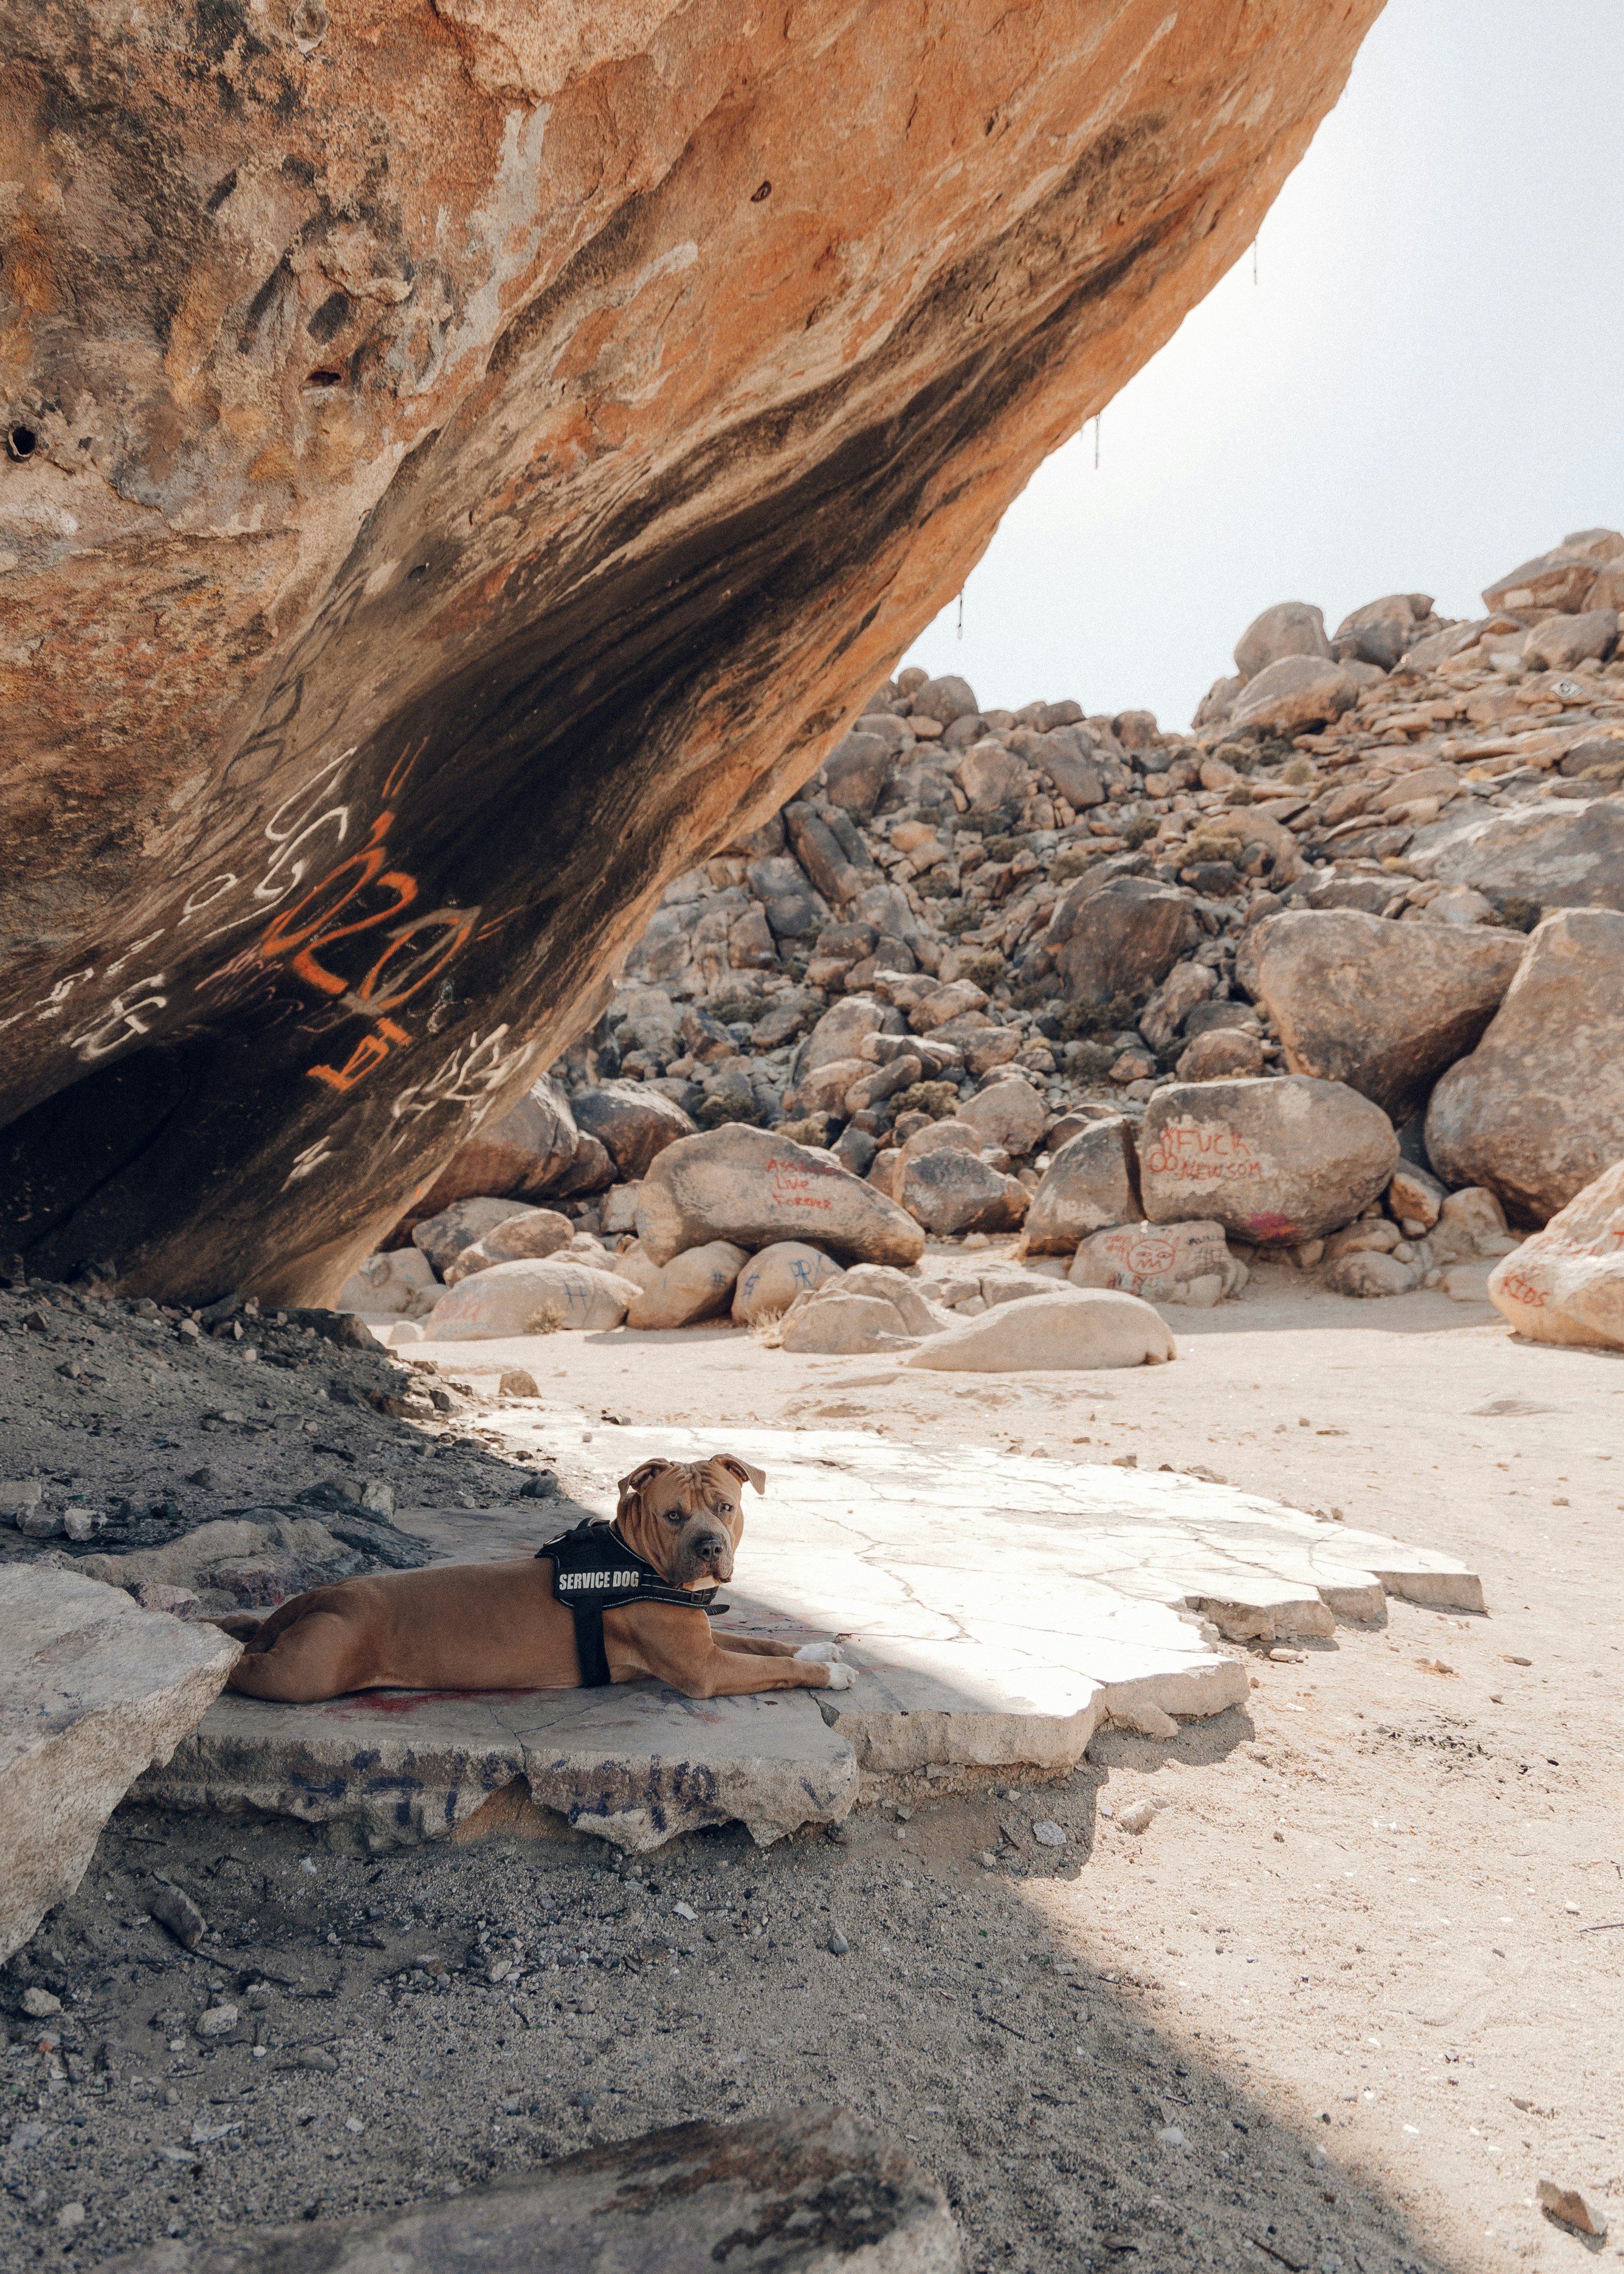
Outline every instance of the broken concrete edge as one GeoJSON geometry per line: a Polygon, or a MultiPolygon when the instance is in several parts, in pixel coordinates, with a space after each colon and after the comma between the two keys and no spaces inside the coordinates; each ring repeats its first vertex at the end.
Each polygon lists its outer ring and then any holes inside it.
{"type": "Polygon", "coordinates": [[[386,2264],[395,2274],[440,2274],[448,2266],[637,2266],[666,2274],[709,2274],[745,2237],[781,2237],[797,2264],[861,2266],[875,2274],[956,2274],[961,2263],[959,2232],[943,2190],[894,2137],[842,2108],[781,2107],[748,2123],[688,2123],[591,2149],[455,2195],[411,2202],[377,2218],[352,2218],[190,2241],[161,2240],[109,2263],[105,2274],[287,2274],[293,2266],[329,2274],[366,2274],[386,2264]]]}

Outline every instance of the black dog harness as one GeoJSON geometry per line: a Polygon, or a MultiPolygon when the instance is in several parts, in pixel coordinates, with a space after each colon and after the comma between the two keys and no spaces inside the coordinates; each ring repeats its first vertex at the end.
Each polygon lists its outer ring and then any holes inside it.
{"type": "Polygon", "coordinates": [[[537,1552],[537,1560],[551,1560],[554,1566],[554,1593],[573,1615],[583,1687],[606,1686],[611,1679],[604,1638],[604,1611],[636,1603],[658,1603],[720,1614],[731,1606],[715,1601],[717,1589],[688,1590],[676,1587],[626,1545],[609,1521],[589,1517],[537,1552]]]}

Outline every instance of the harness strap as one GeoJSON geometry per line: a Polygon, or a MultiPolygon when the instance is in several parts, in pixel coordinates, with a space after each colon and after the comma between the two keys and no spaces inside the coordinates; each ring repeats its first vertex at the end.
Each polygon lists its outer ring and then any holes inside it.
{"type": "Polygon", "coordinates": [[[717,1590],[690,1591],[675,1588],[652,1566],[629,1548],[606,1521],[589,1517],[537,1552],[537,1560],[549,1560],[554,1567],[554,1598],[561,1600],[558,1582],[561,1564],[577,1577],[583,1570],[620,1582],[588,1593],[571,1590],[565,1606],[572,1615],[583,1687],[609,1686],[612,1678],[607,1659],[603,1622],[605,1610],[645,1600],[717,1615],[731,1607],[715,1600],[717,1590]]]}

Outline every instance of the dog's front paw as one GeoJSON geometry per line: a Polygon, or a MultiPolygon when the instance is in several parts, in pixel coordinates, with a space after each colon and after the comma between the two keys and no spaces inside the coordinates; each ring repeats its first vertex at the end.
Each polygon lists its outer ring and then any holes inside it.
{"type": "Polygon", "coordinates": [[[827,1675],[825,1686],[832,1690],[844,1690],[854,1685],[857,1672],[850,1664],[840,1662],[828,1665],[826,1668],[827,1675]]]}
{"type": "Polygon", "coordinates": [[[843,1654],[840,1645],[833,1642],[808,1643],[796,1650],[793,1654],[795,1660],[831,1665],[841,1661],[843,1654]]]}

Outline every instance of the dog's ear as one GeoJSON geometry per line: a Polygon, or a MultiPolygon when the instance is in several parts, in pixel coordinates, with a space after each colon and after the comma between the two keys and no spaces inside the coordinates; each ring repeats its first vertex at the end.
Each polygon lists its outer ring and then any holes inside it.
{"type": "Polygon", "coordinates": [[[664,1457],[653,1457],[640,1464],[618,1482],[617,1521],[638,1503],[642,1491],[655,1479],[674,1465],[664,1457]]]}
{"type": "Polygon", "coordinates": [[[732,1455],[715,1456],[718,1465],[735,1476],[741,1484],[748,1482],[753,1485],[758,1495],[765,1495],[765,1476],[762,1470],[732,1455]]]}

